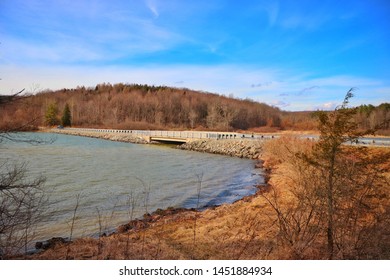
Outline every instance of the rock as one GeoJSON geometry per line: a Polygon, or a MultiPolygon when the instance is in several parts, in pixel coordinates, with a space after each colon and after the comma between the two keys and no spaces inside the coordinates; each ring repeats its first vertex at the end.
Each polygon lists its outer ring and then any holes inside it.
{"type": "Polygon", "coordinates": [[[46,249],[52,248],[58,244],[64,244],[68,242],[65,238],[61,237],[54,237],[50,239],[43,242],[36,242],[35,247],[37,249],[48,250],[46,249]]]}
{"type": "Polygon", "coordinates": [[[117,228],[117,232],[122,233],[126,232],[133,229],[135,230],[140,229],[146,228],[147,224],[145,221],[136,219],[137,220],[133,220],[126,224],[122,225],[117,228]]]}
{"type": "Polygon", "coordinates": [[[260,161],[260,160],[255,164],[255,168],[263,168],[264,162],[265,161],[260,161]]]}

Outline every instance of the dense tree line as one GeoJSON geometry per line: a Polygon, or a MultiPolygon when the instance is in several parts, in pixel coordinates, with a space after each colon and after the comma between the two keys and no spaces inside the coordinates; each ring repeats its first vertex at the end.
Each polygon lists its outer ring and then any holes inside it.
{"type": "Polygon", "coordinates": [[[246,129],[263,126],[280,126],[280,110],[265,104],[256,102],[248,99],[241,100],[210,93],[199,92],[187,89],[181,89],[162,86],[153,86],[133,84],[100,84],[93,88],[79,87],[75,89],[64,89],[56,91],[46,91],[25,98],[8,109],[2,121],[2,125],[34,116],[45,116],[37,121],[36,125],[53,125],[60,124],[65,112],[72,120],[73,126],[126,128],[131,129],[143,128],[147,129],[162,128],[205,129],[228,130],[246,129]]]}
{"type": "MultiPolygon", "coordinates": [[[[47,90],[40,93],[22,98],[2,110],[1,114],[0,127],[23,124],[32,119],[36,120],[34,126],[52,125],[61,124],[66,110],[67,117],[73,126],[96,127],[106,127],[126,129],[198,129],[221,130],[268,130],[282,129],[311,130],[316,128],[316,122],[311,112],[286,112],[274,107],[248,99],[237,99],[211,93],[196,91],[184,88],[174,88],[163,86],[155,86],[119,83],[114,85],[108,84],[99,84],[92,88],[80,87],[73,89],[65,89],[54,91],[47,90]]],[[[390,111],[390,104],[384,103],[379,106],[365,105],[359,106],[357,117],[362,129],[373,128],[389,119],[390,111]]],[[[389,130],[388,122],[384,128],[389,130]]]]}

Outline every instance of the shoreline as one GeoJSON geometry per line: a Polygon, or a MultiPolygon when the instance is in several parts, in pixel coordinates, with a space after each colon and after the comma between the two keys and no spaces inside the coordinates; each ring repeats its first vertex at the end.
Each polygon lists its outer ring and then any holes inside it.
{"type": "MultiPolygon", "coordinates": [[[[189,251],[183,257],[182,252],[166,257],[158,257],[158,251],[164,251],[160,247],[162,242],[160,237],[167,232],[175,232],[176,228],[180,233],[183,229],[192,231],[192,227],[197,223],[200,231],[207,224],[212,227],[211,221],[217,218],[224,220],[234,218],[236,223],[242,214],[244,214],[244,221],[253,219],[251,213],[245,214],[247,209],[260,207],[265,209],[266,205],[258,206],[258,201],[261,200],[261,195],[269,190],[268,182],[263,185],[257,185],[257,189],[255,193],[241,198],[231,203],[211,206],[202,209],[169,207],[165,209],[158,209],[150,213],[143,214],[143,217],[130,220],[126,223],[115,227],[111,233],[103,233],[99,236],[84,237],[76,238],[70,241],[66,238],[60,237],[53,237],[45,241],[36,243],[36,249],[32,252],[15,256],[11,259],[40,260],[96,260],[100,259],[109,260],[122,259],[110,255],[103,258],[99,255],[100,247],[112,247],[111,243],[123,242],[127,238],[126,244],[130,243],[135,252],[130,256],[123,258],[128,260],[135,259],[143,260],[162,259],[195,259],[189,251]],[[149,243],[154,244],[151,246],[157,246],[157,253],[155,254],[149,243]],[[98,248],[96,253],[90,253],[92,246],[98,248]]],[[[123,245],[113,250],[120,251],[124,250],[123,245]]],[[[198,235],[197,239],[203,239],[205,236],[198,235]]],[[[206,257],[196,259],[209,259],[206,257]]]]}
{"type": "MultiPolygon", "coordinates": [[[[255,193],[243,197],[231,203],[226,203],[219,205],[212,205],[199,209],[193,208],[171,207],[163,209],[159,208],[150,213],[146,213],[140,218],[136,218],[118,226],[114,227],[110,233],[104,232],[99,235],[94,234],[93,236],[76,238],[70,241],[67,237],[53,237],[47,240],[36,242],[34,250],[27,253],[15,256],[10,259],[48,260],[53,259],[80,260],[84,259],[88,260],[95,259],[90,255],[83,255],[83,257],[72,257],[68,258],[63,255],[64,250],[68,253],[69,247],[77,251],[87,244],[91,243],[99,245],[102,240],[110,240],[123,239],[123,236],[127,237],[135,235],[135,240],[141,241],[141,235],[153,232],[160,227],[181,225],[184,223],[186,227],[191,227],[194,220],[202,219],[206,216],[219,216],[219,212],[229,213],[230,209],[253,207],[257,199],[260,199],[262,194],[268,191],[270,187],[268,181],[270,171],[267,167],[267,180],[262,184],[256,185],[257,189],[255,193]],[[52,257],[54,255],[57,257],[52,257]]],[[[149,260],[153,258],[135,258],[149,260]]],[[[188,259],[186,258],[176,258],[179,259],[188,259]]],[[[171,257],[168,259],[177,259],[171,257]]],[[[108,260],[112,258],[104,258],[108,260]]],[[[241,209],[238,213],[242,212],[241,209]]],[[[99,259],[97,255],[96,259],[99,259]]]]}
{"type": "MultiPolygon", "coordinates": [[[[170,207],[163,209],[160,208],[150,213],[146,213],[140,218],[136,218],[125,223],[113,227],[113,231],[105,232],[100,236],[95,234],[90,237],[80,237],[70,241],[66,238],[62,237],[53,237],[49,239],[35,242],[35,250],[28,254],[31,258],[43,254],[48,250],[54,249],[58,246],[68,246],[78,240],[91,239],[99,240],[103,237],[111,237],[123,234],[129,231],[140,231],[150,229],[156,224],[160,222],[180,219],[184,216],[201,215],[202,212],[209,211],[213,211],[222,207],[228,207],[240,203],[250,202],[260,194],[266,190],[268,185],[269,171],[264,167],[263,183],[255,184],[256,191],[230,203],[224,203],[220,205],[209,205],[198,209],[194,208],[170,207]]],[[[185,150],[222,155],[227,155],[233,157],[245,158],[257,160],[254,165],[255,169],[263,168],[263,162],[260,158],[261,150],[261,146],[258,141],[250,140],[214,140],[210,139],[208,140],[197,140],[189,142],[187,146],[183,147],[179,146],[174,148],[185,150]]],[[[64,134],[85,137],[97,138],[106,140],[122,142],[127,142],[135,144],[156,144],[143,141],[139,141],[133,137],[119,137],[113,133],[80,132],[70,131],[62,131],[58,134],[64,134]]],[[[52,133],[54,132],[49,130],[44,132],[52,133]]]]}

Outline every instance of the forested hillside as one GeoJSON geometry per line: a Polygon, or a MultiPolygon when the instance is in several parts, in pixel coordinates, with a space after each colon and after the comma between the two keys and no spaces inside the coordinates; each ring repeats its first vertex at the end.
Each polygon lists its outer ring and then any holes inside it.
{"type": "MultiPolygon", "coordinates": [[[[10,107],[2,108],[3,112],[2,125],[6,125],[16,121],[23,123],[32,118],[37,118],[36,125],[47,125],[45,117],[50,109],[60,125],[61,116],[66,104],[69,105],[73,126],[122,128],[137,129],[170,128],[230,130],[235,129],[248,129],[252,127],[267,126],[280,126],[281,120],[280,110],[267,105],[249,100],[240,100],[229,98],[215,94],[197,92],[192,90],[172,88],[161,86],[111,84],[100,84],[93,88],[79,87],[75,89],[65,89],[53,92],[49,91],[43,92],[21,99],[10,107]]],[[[55,121],[48,123],[54,125],[55,121]]]]}
{"type": "MultiPolygon", "coordinates": [[[[188,89],[120,83],[115,85],[107,84],[100,84],[93,88],[79,87],[75,89],[64,89],[56,91],[44,91],[34,95],[18,97],[17,102],[0,107],[0,127],[4,128],[22,126],[26,129],[32,129],[41,126],[62,124],[65,108],[71,119],[70,123],[74,126],[85,127],[106,127],[124,129],[179,129],[222,130],[226,131],[235,130],[273,131],[281,129],[302,130],[312,130],[316,128],[316,124],[312,116],[312,112],[286,112],[274,107],[248,99],[237,99],[210,93],[200,92],[188,89]]],[[[359,107],[358,119],[362,124],[362,129],[373,128],[384,121],[389,119],[390,113],[390,104],[384,103],[377,107],[370,105],[363,105],[359,107]]]]}

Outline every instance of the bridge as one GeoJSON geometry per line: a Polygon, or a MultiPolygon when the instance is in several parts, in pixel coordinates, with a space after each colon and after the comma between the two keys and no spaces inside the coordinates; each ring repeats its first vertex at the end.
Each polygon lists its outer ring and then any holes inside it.
{"type": "Polygon", "coordinates": [[[196,131],[176,131],[154,130],[129,130],[107,129],[81,128],[61,128],[61,129],[70,131],[79,132],[102,133],[125,134],[140,137],[144,139],[149,142],[156,141],[154,142],[173,143],[185,143],[192,140],[207,139],[216,139],[220,140],[229,139],[241,139],[245,138],[254,139],[262,139],[264,140],[271,139],[278,136],[276,135],[261,135],[247,134],[232,132],[218,132],[196,131]]]}
{"type": "MultiPolygon", "coordinates": [[[[129,130],[107,129],[81,128],[61,128],[63,129],[73,131],[103,133],[126,134],[141,137],[149,142],[155,141],[156,142],[178,144],[185,143],[189,141],[203,139],[215,139],[219,140],[230,139],[242,139],[265,140],[269,140],[280,137],[279,133],[271,134],[254,134],[230,132],[218,132],[196,131],[177,131],[155,130],[129,130]]],[[[358,145],[390,147],[390,137],[365,137],[360,139],[357,143],[347,143],[345,144],[358,145]]],[[[310,140],[314,140],[318,139],[318,135],[309,135],[301,134],[299,137],[310,140]]]]}

